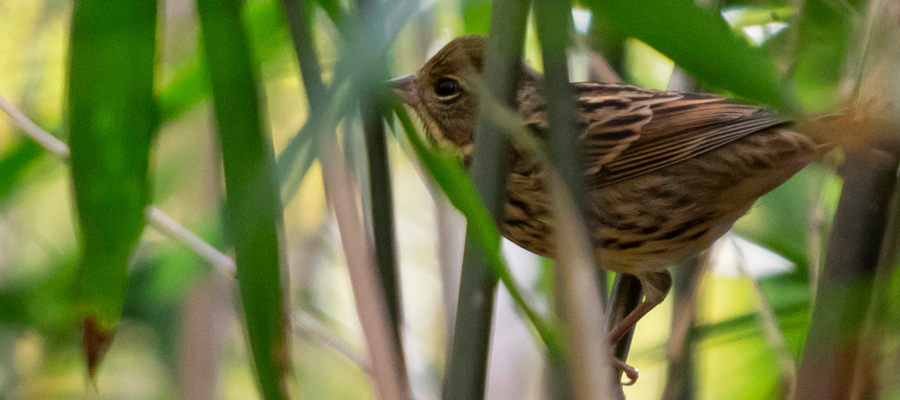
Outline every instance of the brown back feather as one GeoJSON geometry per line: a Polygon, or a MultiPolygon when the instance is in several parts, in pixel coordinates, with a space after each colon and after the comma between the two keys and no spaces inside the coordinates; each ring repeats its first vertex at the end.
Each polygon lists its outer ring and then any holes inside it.
{"type": "MultiPolygon", "coordinates": [[[[585,170],[590,187],[597,188],[632,178],[702,154],[759,131],[789,122],[761,106],[742,104],[721,96],[706,94],[660,91],[627,85],[590,83],[575,83],[574,87],[578,93],[577,104],[582,113],[584,131],[582,140],[585,157],[585,170]]],[[[534,104],[519,111],[524,112],[531,128],[539,132],[547,129],[543,104],[534,104]]]]}

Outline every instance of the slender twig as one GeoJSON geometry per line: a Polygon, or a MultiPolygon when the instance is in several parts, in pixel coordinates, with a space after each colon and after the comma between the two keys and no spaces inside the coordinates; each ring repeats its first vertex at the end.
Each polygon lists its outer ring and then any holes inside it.
{"type": "Polygon", "coordinates": [[[211,245],[203,240],[194,233],[154,206],[150,206],[146,208],[146,213],[149,225],[159,232],[170,236],[184,244],[212,265],[224,275],[229,277],[233,277],[235,272],[235,265],[234,260],[211,245]]]}
{"type": "Polygon", "coordinates": [[[365,234],[357,209],[355,185],[334,139],[326,135],[321,155],[326,197],[329,203],[334,208],[350,275],[357,309],[361,324],[364,328],[368,349],[372,359],[377,360],[379,367],[375,369],[374,377],[378,385],[379,399],[410,399],[409,386],[405,367],[394,347],[396,345],[381,287],[375,283],[380,279],[375,272],[374,261],[367,248],[365,234]]]}
{"type": "Polygon", "coordinates": [[[709,260],[714,257],[720,246],[718,242],[712,249],[690,260],[685,261],[677,265],[674,270],[675,280],[671,296],[673,303],[670,334],[666,344],[667,368],[667,375],[662,400],[695,398],[695,368],[696,363],[694,355],[696,349],[697,335],[697,330],[695,325],[697,313],[697,301],[700,283],[708,267],[709,260]]]}
{"type": "Polygon", "coordinates": [[[826,178],[823,177],[815,190],[811,189],[811,193],[819,193],[810,199],[809,212],[806,228],[807,260],[807,269],[809,272],[809,279],[811,291],[810,298],[813,305],[816,297],[816,290],[818,286],[818,281],[822,266],[823,231],[826,223],[825,208],[825,199],[827,191],[825,189],[826,178]]]}
{"type": "Polygon", "coordinates": [[[364,372],[369,375],[373,375],[373,368],[367,356],[359,351],[354,349],[352,345],[332,333],[329,328],[316,318],[303,311],[295,313],[294,324],[294,329],[296,333],[302,336],[320,341],[344,356],[355,364],[364,372]]]}
{"type": "Polygon", "coordinates": [[[896,288],[895,280],[890,278],[895,274],[900,253],[900,194],[896,189],[899,185],[895,181],[895,190],[891,200],[886,229],[872,290],[869,310],[860,339],[860,360],[854,372],[853,389],[853,399],[863,399],[878,398],[887,393],[896,393],[896,381],[893,377],[893,371],[896,371],[896,362],[884,361],[881,349],[891,331],[888,327],[894,324],[889,319],[896,315],[888,309],[893,305],[892,293],[896,288]],[[885,379],[885,371],[891,378],[885,379]]]}
{"type": "MultiPolygon", "coordinates": [[[[366,158],[368,162],[369,200],[365,205],[369,208],[376,263],[378,267],[382,287],[386,297],[389,315],[393,325],[398,349],[402,350],[401,337],[403,322],[402,295],[396,255],[392,186],[383,117],[387,111],[382,91],[386,89],[382,83],[388,79],[386,64],[384,58],[376,58],[368,82],[364,82],[361,92],[360,106],[363,122],[363,131],[365,138],[366,158]]],[[[357,0],[359,18],[367,27],[368,34],[357,39],[361,46],[368,47],[370,43],[379,43],[383,41],[384,21],[376,18],[377,2],[370,0],[357,0]]]]}
{"type": "MultiPolygon", "coordinates": [[[[357,191],[351,174],[334,136],[334,129],[341,114],[336,118],[322,118],[311,133],[320,136],[319,145],[323,177],[327,202],[334,208],[345,254],[358,314],[371,360],[380,368],[375,368],[372,377],[376,384],[379,399],[407,399],[411,397],[410,388],[401,349],[390,320],[383,287],[379,283],[381,279],[376,272],[375,261],[370,253],[364,227],[357,209],[357,191]]],[[[307,91],[311,115],[330,115],[333,111],[329,105],[339,93],[332,84],[330,96],[326,96],[321,76],[317,55],[311,41],[312,31],[305,7],[296,0],[283,0],[286,14],[291,14],[288,21],[294,48],[299,62],[307,67],[301,69],[301,77],[308,87],[317,88],[312,92],[307,91]]],[[[355,76],[352,72],[364,72],[347,69],[350,65],[336,66],[336,75],[355,76]]],[[[387,49],[373,48],[371,53],[379,57],[387,49]]],[[[384,37],[386,41],[392,37],[389,32],[384,37]]],[[[380,8],[379,12],[385,12],[387,8],[380,8]]]]}
{"type": "Polygon", "coordinates": [[[594,73],[601,83],[622,83],[623,81],[621,77],[616,72],[602,54],[598,52],[590,51],[587,54],[589,66],[592,72],[594,73]]]}
{"type": "Polygon", "coordinates": [[[64,160],[67,160],[69,156],[69,149],[67,145],[55,137],[38,126],[2,96],[0,94],[0,108],[5,113],[32,139],[47,150],[57,155],[64,160]]]}

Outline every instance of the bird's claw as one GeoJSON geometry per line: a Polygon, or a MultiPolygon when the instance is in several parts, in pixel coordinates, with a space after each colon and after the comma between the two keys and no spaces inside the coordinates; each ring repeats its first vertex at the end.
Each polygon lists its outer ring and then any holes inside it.
{"type": "Polygon", "coordinates": [[[639,376],[639,370],[629,365],[623,361],[615,357],[614,362],[615,367],[624,373],[628,380],[622,383],[623,386],[630,386],[634,384],[637,380],[639,376]]]}

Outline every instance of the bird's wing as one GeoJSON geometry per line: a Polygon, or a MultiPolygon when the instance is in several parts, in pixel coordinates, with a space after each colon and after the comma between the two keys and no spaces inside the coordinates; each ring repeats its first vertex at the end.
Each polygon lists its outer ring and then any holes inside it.
{"type": "Polygon", "coordinates": [[[624,85],[581,83],[575,85],[578,95],[577,103],[584,117],[583,146],[586,157],[586,172],[590,187],[599,187],[629,179],[702,154],[764,129],[786,123],[785,119],[760,106],[736,103],[725,97],[707,94],[659,91],[624,85]]]}

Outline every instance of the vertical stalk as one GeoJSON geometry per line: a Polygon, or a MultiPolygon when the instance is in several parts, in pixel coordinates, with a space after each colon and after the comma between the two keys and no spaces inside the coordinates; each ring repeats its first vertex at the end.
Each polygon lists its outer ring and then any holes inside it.
{"type": "Polygon", "coordinates": [[[824,269],[820,280],[819,295],[814,308],[798,378],[797,399],[850,399],[854,373],[858,360],[860,337],[867,309],[871,300],[871,290],[885,231],[890,199],[893,192],[898,165],[897,156],[884,151],[865,147],[857,150],[848,151],[842,174],[845,180],[826,254],[824,269]]]}
{"type": "Polygon", "coordinates": [[[612,379],[609,349],[603,334],[605,317],[597,285],[597,270],[592,261],[592,244],[587,233],[598,227],[589,225],[592,211],[586,197],[583,175],[583,157],[579,152],[579,140],[578,115],[574,106],[574,92],[569,82],[566,50],[569,43],[569,29],[571,25],[571,2],[567,0],[535,2],[536,25],[541,44],[545,75],[544,93],[548,103],[549,137],[550,157],[555,171],[550,174],[554,205],[557,260],[554,264],[554,294],[557,311],[564,323],[567,353],[566,368],[572,381],[574,399],[606,399],[611,397],[613,388],[617,386],[612,379]]]}
{"type": "MultiPolygon", "coordinates": [[[[361,78],[367,82],[360,82],[366,89],[360,102],[368,165],[372,231],[374,238],[374,248],[375,258],[387,304],[397,346],[401,350],[402,312],[402,299],[395,255],[393,203],[389,161],[385,139],[385,132],[382,118],[385,113],[385,105],[378,91],[388,78],[384,58],[375,59],[372,73],[361,78]]],[[[360,48],[369,48],[368,43],[379,43],[385,40],[383,27],[379,25],[375,10],[377,4],[376,0],[358,0],[359,20],[367,26],[367,34],[358,36],[360,48]]]]}
{"type": "Polygon", "coordinates": [[[334,136],[335,121],[331,120],[335,111],[340,115],[345,115],[345,111],[327,91],[322,81],[318,59],[312,41],[311,22],[307,4],[301,4],[299,0],[283,0],[293,43],[299,63],[310,106],[310,134],[320,135],[320,156],[327,200],[334,208],[346,257],[355,300],[369,355],[373,365],[377,365],[372,374],[379,399],[387,400],[411,398],[407,374],[397,334],[396,325],[388,323],[391,319],[388,302],[372,261],[364,228],[356,207],[357,191],[350,173],[334,136]],[[329,110],[329,104],[333,105],[338,110],[329,110]]]}
{"type": "MultiPolygon", "coordinates": [[[[467,229],[467,237],[462,272],[453,343],[443,390],[443,400],[483,399],[484,395],[494,296],[498,277],[490,270],[482,249],[471,235],[471,229],[467,229]]],[[[481,96],[492,96],[505,105],[515,108],[516,93],[521,69],[521,64],[529,2],[525,0],[497,0],[493,5],[489,32],[485,53],[485,72],[486,92],[481,96]]],[[[476,189],[494,221],[499,225],[503,221],[505,208],[509,142],[491,119],[485,107],[487,102],[481,101],[479,105],[479,116],[476,124],[474,150],[471,175],[476,189]]]]}
{"type": "Polygon", "coordinates": [[[695,294],[696,284],[701,277],[704,266],[705,254],[679,264],[675,268],[675,278],[672,290],[673,310],[671,332],[667,346],[667,356],[668,362],[666,382],[663,399],[670,400],[688,400],[696,398],[694,387],[695,369],[694,344],[697,338],[697,334],[694,324],[696,319],[697,305],[695,294]]]}
{"type": "Polygon", "coordinates": [[[895,371],[896,363],[882,362],[882,345],[896,336],[896,329],[890,318],[896,315],[890,312],[892,289],[896,290],[896,280],[891,278],[895,273],[900,255],[900,205],[900,195],[897,191],[895,181],[895,191],[892,198],[886,230],[872,291],[870,308],[860,343],[860,361],[856,367],[853,385],[853,399],[864,399],[879,398],[880,393],[889,394],[897,379],[882,381],[880,371],[895,371]]]}
{"type": "MultiPolygon", "coordinates": [[[[707,255],[701,255],[679,264],[674,269],[675,280],[672,290],[672,299],[674,306],[672,316],[671,333],[667,349],[667,358],[668,364],[666,382],[663,398],[674,400],[689,400],[695,398],[694,387],[695,374],[694,343],[696,336],[694,325],[696,318],[697,307],[695,293],[695,288],[702,271],[707,255]]],[[[695,90],[697,86],[697,80],[676,65],[671,73],[668,90],[689,92],[695,90]]]]}

